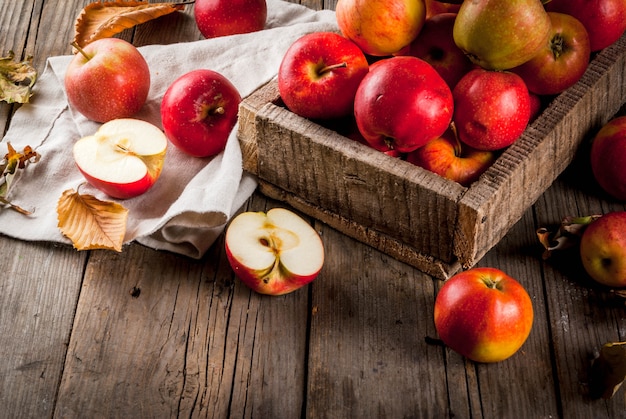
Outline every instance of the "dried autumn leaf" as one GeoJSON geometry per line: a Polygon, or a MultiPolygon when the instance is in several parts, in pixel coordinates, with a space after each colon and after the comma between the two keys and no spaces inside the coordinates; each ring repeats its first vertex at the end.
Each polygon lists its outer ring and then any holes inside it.
{"type": "Polygon", "coordinates": [[[4,57],[0,57],[0,100],[10,103],[27,103],[32,95],[32,89],[37,79],[37,71],[32,65],[32,57],[27,57],[24,61],[18,62],[14,61],[15,55],[13,51],[9,51],[8,55],[4,57]]]}
{"type": "Polygon", "coordinates": [[[580,217],[567,216],[563,219],[557,231],[551,231],[544,227],[537,229],[536,234],[539,241],[545,249],[542,256],[544,260],[548,259],[553,251],[558,250],[563,250],[578,245],[578,244],[586,226],[600,217],[600,215],[592,215],[588,216],[580,217]]]}
{"type": "Polygon", "coordinates": [[[0,162],[0,208],[7,207],[25,215],[31,215],[29,211],[14,204],[8,199],[13,185],[13,181],[16,175],[18,170],[25,169],[28,163],[37,163],[41,156],[29,146],[25,146],[23,151],[19,152],[7,141],[7,147],[8,151],[0,162]]]}
{"type": "Polygon", "coordinates": [[[128,210],[120,204],[114,202],[102,201],[92,195],[84,195],[70,189],[63,192],[57,204],[58,227],[64,235],[70,239],[77,250],[108,249],[121,252],[125,233],[128,210]]]}
{"type": "Polygon", "coordinates": [[[591,369],[590,390],[590,396],[594,398],[600,397],[604,399],[609,399],[616,393],[626,378],[626,342],[610,342],[603,345],[597,358],[594,358],[591,369]]]}
{"type": "Polygon", "coordinates": [[[135,26],[182,9],[190,2],[176,3],[147,3],[149,1],[119,0],[117,1],[99,1],[91,3],[84,8],[76,19],[74,42],[81,48],[98,39],[112,36],[135,26]]]}

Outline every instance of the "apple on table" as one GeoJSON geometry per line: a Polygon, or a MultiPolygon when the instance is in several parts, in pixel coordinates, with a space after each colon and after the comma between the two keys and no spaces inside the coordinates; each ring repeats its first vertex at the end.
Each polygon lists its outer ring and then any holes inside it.
{"type": "Polygon", "coordinates": [[[313,119],[334,119],[344,117],[353,113],[356,92],[362,80],[369,71],[369,64],[362,50],[351,40],[337,33],[331,32],[315,32],[300,37],[287,49],[281,61],[277,76],[277,81],[280,97],[291,112],[303,117],[313,119]]]}
{"type": "Polygon", "coordinates": [[[211,38],[230,35],[254,32],[264,29],[267,18],[267,7],[266,0],[195,0],[194,5],[194,17],[198,28],[205,38],[211,38]]]}
{"type": "Polygon", "coordinates": [[[239,105],[241,101],[241,97],[236,87],[223,75],[215,71],[207,69],[197,69],[182,75],[169,86],[162,99],[160,111],[163,128],[166,136],[177,148],[194,157],[210,157],[218,154],[224,150],[228,139],[237,121],[239,105]]]}
{"type": "Polygon", "coordinates": [[[611,196],[619,201],[626,202],[626,116],[619,116],[613,118],[603,125],[595,135],[591,143],[590,162],[593,175],[600,187],[611,196]]]}
{"type": "Polygon", "coordinates": [[[83,49],[74,44],[78,51],[68,65],[64,79],[64,85],[68,101],[72,107],[89,119],[101,123],[115,119],[131,117],[139,111],[145,103],[150,89],[150,72],[147,62],[137,48],[128,42],[117,38],[102,38],[87,44],[83,49]]]}
{"type": "Polygon", "coordinates": [[[581,239],[579,251],[584,268],[593,280],[606,286],[620,288],[626,287],[626,211],[615,211],[603,215],[585,227],[581,239]]]}
{"type": "Polygon", "coordinates": [[[121,118],[112,120],[102,124],[95,134],[80,138],[73,146],[73,157],[78,168],[90,184],[113,198],[126,199],[141,195],[150,189],[158,179],[163,167],[168,142],[163,132],[153,124],[141,120],[129,118],[121,118]]]}
{"type": "Polygon", "coordinates": [[[228,261],[238,278],[251,289],[261,294],[274,295],[282,295],[296,290],[311,282],[319,275],[324,263],[324,247],[319,235],[312,226],[301,217],[293,212],[284,208],[273,208],[266,212],[243,212],[233,218],[227,228],[225,238],[225,248],[228,261]]]}

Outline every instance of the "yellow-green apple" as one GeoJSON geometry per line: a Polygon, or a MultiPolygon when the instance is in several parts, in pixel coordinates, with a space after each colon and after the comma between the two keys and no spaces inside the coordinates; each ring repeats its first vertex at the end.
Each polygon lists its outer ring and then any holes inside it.
{"type": "Polygon", "coordinates": [[[560,93],[576,83],[582,76],[587,68],[591,53],[588,34],[583,24],[573,16],[561,13],[548,12],[552,25],[552,33],[549,41],[535,56],[525,63],[510,70],[522,77],[530,91],[540,95],[554,95],[560,93]]]}
{"type": "Polygon", "coordinates": [[[195,0],[194,9],[194,17],[198,28],[205,38],[211,38],[230,35],[254,32],[264,29],[267,18],[267,7],[266,0],[195,0]]]}
{"type": "Polygon", "coordinates": [[[150,189],[160,176],[164,162],[167,146],[167,139],[162,131],[154,125],[145,121],[131,118],[122,118],[106,122],[93,134],[80,139],[73,145],[73,157],[78,168],[90,184],[114,198],[127,199],[143,194],[150,189]]]}
{"type": "Polygon", "coordinates": [[[284,208],[273,208],[266,212],[242,212],[230,222],[225,235],[225,248],[227,257],[232,268],[239,279],[251,289],[261,294],[280,295],[291,292],[313,281],[319,275],[324,263],[324,247],[319,235],[308,222],[293,212],[284,208]]]}
{"type": "Polygon", "coordinates": [[[454,13],[440,13],[426,20],[421,31],[415,40],[406,48],[401,51],[400,55],[411,55],[422,59],[432,65],[435,69],[452,89],[461,78],[475,66],[466,55],[455,43],[453,37],[453,30],[456,14],[454,13]]]}
{"type": "Polygon", "coordinates": [[[526,341],[531,331],[534,317],[532,302],[526,290],[518,281],[499,269],[487,267],[476,267],[459,273],[447,280],[437,294],[434,307],[434,320],[437,332],[441,340],[450,348],[465,357],[476,362],[487,363],[500,362],[514,355],[526,341]]]}
{"type": "Polygon", "coordinates": [[[457,13],[460,7],[460,2],[456,4],[452,2],[444,2],[437,0],[425,0],[426,12],[426,19],[441,13],[457,13]]]}
{"type": "Polygon", "coordinates": [[[626,211],[615,211],[603,215],[590,223],[583,232],[580,243],[580,254],[584,268],[593,280],[606,286],[619,288],[626,287],[626,211]]]}
{"type": "Polygon", "coordinates": [[[626,202],[626,116],[619,116],[613,118],[606,123],[595,135],[591,145],[590,158],[590,163],[593,174],[598,184],[610,195],[618,200],[626,202]]]}
{"type": "Polygon", "coordinates": [[[163,129],[168,139],[177,147],[189,155],[197,157],[208,157],[213,156],[223,151],[229,136],[237,121],[238,107],[241,101],[241,97],[236,87],[223,75],[215,71],[207,69],[197,69],[189,72],[176,79],[168,88],[163,97],[160,110],[163,129]]]}
{"type": "Polygon", "coordinates": [[[98,122],[106,122],[114,119],[131,117],[139,111],[146,101],[150,86],[150,72],[147,62],[137,48],[128,42],[117,38],[103,38],[88,44],[83,48],[76,46],[78,52],[68,65],[64,79],[64,85],[68,101],[72,107],[89,119],[98,122]]]}
{"type": "Polygon", "coordinates": [[[361,81],[368,72],[369,64],[362,50],[351,40],[337,33],[331,32],[314,32],[298,38],[286,51],[280,64],[277,76],[277,82],[280,96],[289,110],[305,118],[318,119],[340,118],[352,114],[356,91],[361,81]]]}
{"type": "Polygon", "coordinates": [[[424,145],[429,141],[440,136],[448,129],[454,110],[454,102],[450,88],[433,67],[424,60],[411,56],[397,56],[380,60],[370,65],[370,70],[361,83],[355,96],[354,113],[358,128],[367,142],[377,150],[386,151],[392,149],[404,153],[410,152],[424,145]]]}
{"type": "Polygon", "coordinates": [[[339,0],[336,5],[336,17],[338,25],[343,35],[352,40],[368,55],[377,56],[387,56],[396,53],[413,41],[421,29],[425,20],[426,10],[424,0],[339,0]]]}
{"type": "Polygon", "coordinates": [[[541,0],[472,0],[463,2],[458,12],[454,27],[453,35],[456,43],[475,63],[486,69],[497,70],[506,70],[522,64],[532,58],[548,41],[550,34],[550,20],[544,8],[541,0]]]}
{"type": "Polygon", "coordinates": [[[595,52],[605,48],[612,44],[620,38],[626,29],[626,2],[623,0],[551,0],[544,5],[547,11],[564,13],[575,17],[584,25],[588,33],[591,51],[595,52]]]}
{"type": "Polygon", "coordinates": [[[428,142],[427,144],[410,153],[406,157],[407,161],[431,171],[445,178],[455,181],[464,186],[468,186],[479,178],[481,174],[485,172],[495,160],[496,156],[495,152],[491,151],[484,151],[476,150],[460,142],[451,128],[441,136],[428,142]]]}
{"type": "Polygon", "coordinates": [[[513,144],[522,134],[530,120],[531,104],[529,92],[522,78],[516,74],[508,71],[494,71],[477,68],[466,74],[457,84],[453,92],[455,103],[455,110],[453,119],[457,129],[460,141],[472,147],[481,150],[499,150],[513,144]]]}

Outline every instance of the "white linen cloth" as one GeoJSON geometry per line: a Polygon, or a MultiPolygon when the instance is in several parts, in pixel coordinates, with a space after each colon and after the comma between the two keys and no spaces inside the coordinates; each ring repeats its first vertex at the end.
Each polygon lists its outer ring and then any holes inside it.
{"type": "MultiPolygon", "coordinates": [[[[118,201],[129,210],[125,243],[136,241],[152,248],[166,250],[196,258],[201,258],[225,227],[227,222],[253,192],[256,187],[256,178],[242,171],[242,158],[235,127],[229,138],[225,151],[213,158],[200,159],[187,156],[169,143],[163,171],[152,189],[138,197],[118,201]]],[[[72,56],[58,56],[47,59],[45,70],[35,85],[31,103],[22,105],[15,114],[0,147],[4,155],[7,141],[19,151],[28,144],[43,156],[38,163],[29,165],[16,180],[9,200],[33,213],[28,217],[8,209],[0,209],[0,233],[23,240],[69,243],[57,227],[56,204],[64,190],[80,188],[81,193],[94,195],[103,200],[116,201],[87,184],[75,165],[72,155],[72,146],[77,139],[94,133],[100,125],[88,120],[69,107],[64,92],[64,72],[72,56]]],[[[258,32],[169,45],[152,45],[139,48],[151,69],[151,88],[147,102],[135,118],[143,119],[160,127],[160,102],[168,86],[180,76],[194,69],[207,68],[221,73],[237,87],[242,97],[246,97],[275,76],[285,51],[298,38],[306,33],[337,30],[335,14],[330,10],[314,11],[304,6],[279,0],[267,0],[268,16],[265,29],[258,32]]]]}

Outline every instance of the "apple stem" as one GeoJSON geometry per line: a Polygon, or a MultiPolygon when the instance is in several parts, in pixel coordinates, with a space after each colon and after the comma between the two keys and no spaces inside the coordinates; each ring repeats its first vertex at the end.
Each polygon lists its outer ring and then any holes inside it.
{"type": "Polygon", "coordinates": [[[321,75],[322,75],[333,70],[340,68],[346,68],[347,66],[347,62],[343,62],[341,63],[335,64],[323,67],[318,73],[321,75]]]}
{"type": "Polygon", "coordinates": [[[71,44],[75,49],[85,57],[85,59],[89,60],[91,59],[84,50],[84,49],[81,48],[76,41],[73,41],[71,44]]]}

